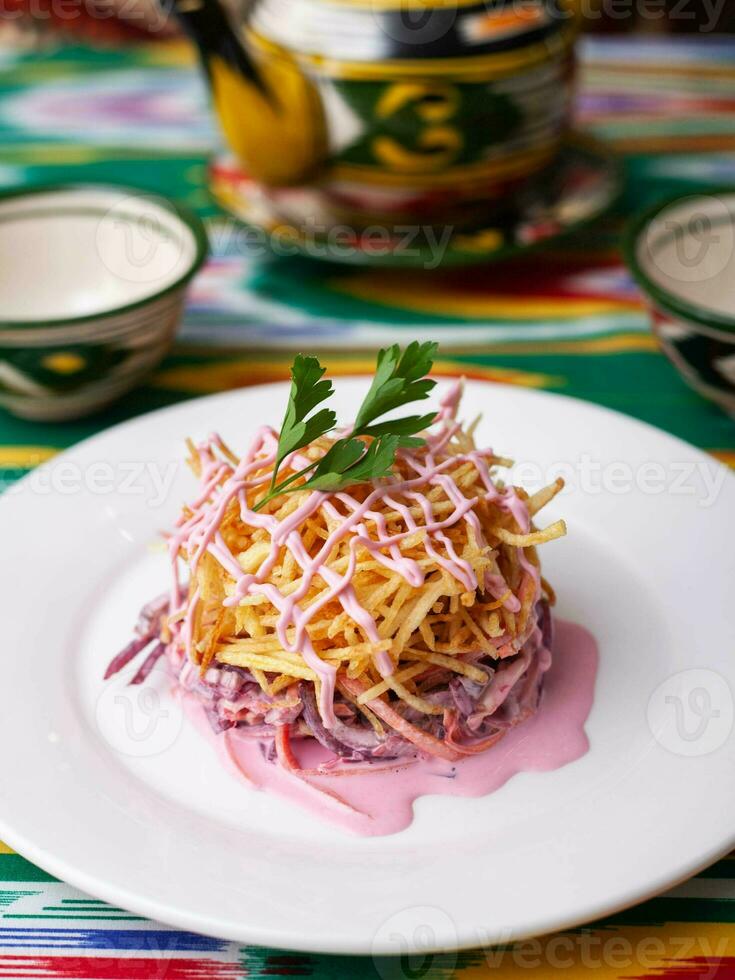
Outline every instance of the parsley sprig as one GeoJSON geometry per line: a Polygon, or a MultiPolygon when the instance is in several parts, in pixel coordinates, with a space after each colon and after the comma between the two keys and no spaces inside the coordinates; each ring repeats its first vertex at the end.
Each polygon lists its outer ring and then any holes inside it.
{"type": "Polygon", "coordinates": [[[418,448],[426,442],[418,435],[436,419],[436,413],[388,419],[382,417],[407,404],[426,399],[436,383],[425,376],[431,371],[438,344],[413,341],[402,352],[398,344],[379,351],[374,380],[358,412],[350,434],[336,441],[323,457],[279,482],[278,472],[286,457],[333,430],[336,425],[336,414],[329,408],[313,411],[334,394],[332,382],[324,378],[325,370],[315,356],[297,355],[291,369],[292,380],[288,404],[281,429],[272,478],[267,494],[253,507],[257,511],[278,495],[303,489],[334,492],[362,482],[370,482],[389,476],[399,448],[418,448]],[[304,476],[308,479],[296,485],[304,476]]]}

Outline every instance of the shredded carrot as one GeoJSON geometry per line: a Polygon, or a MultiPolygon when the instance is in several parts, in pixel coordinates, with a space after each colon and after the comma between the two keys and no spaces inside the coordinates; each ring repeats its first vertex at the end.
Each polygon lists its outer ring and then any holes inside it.
{"type": "MultiPolygon", "coordinates": [[[[413,725],[405,719],[382,698],[378,698],[368,702],[368,707],[382,720],[410,742],[429,754],[447,761],[456,761],[462,756],[456,749],[413,725]]],[[[351,679],[343,676],[340,681],[348,691],[355,697],[359,697],[367,688],[359,678],[351,679]]]]}

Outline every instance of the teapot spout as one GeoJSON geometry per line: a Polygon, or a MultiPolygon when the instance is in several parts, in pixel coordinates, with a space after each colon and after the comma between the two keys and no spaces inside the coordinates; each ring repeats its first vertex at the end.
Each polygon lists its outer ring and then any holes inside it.
{"type": "Polygon", "coordinates": [[[285,52],[274,54],[251,51],[244,41],[245,29],[239,35],[219,0],[174,0],[176,13],[184,29],[198,47],[211,90],[215,107],[228,143],[249,176],[266,185],[275,186],[299,184],[314,176],[326,155],[325,127],[321,102],[315,89],[294,59],[285,52]]]}
{"type": "Polygon", "coordinates": [[[173,9],[183,29],[196,45],[203,65],[211,81],[211,60],[218,57],[257,87],[263,88],[252,60],[249,54],[236,35],[228,16],[218,0],[174,0],[173,9]]]}

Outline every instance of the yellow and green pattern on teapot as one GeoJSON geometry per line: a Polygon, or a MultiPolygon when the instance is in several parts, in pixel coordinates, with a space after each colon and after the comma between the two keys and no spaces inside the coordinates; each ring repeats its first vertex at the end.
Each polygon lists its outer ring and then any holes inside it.
{"type": "Polygon", "coordinates": [[[318,199],[326,213],[419,216],[433,220],[459,220],[482,204],[506,195],[554,159],[567,128],[573,87],[573,45],[577,23],[574,0],[250,0],[240,12],[221,8],[218,0],[178,0],[179,15],[200,48],[225,136],[245,171],[267,188],[298,185],[310,189],[309,207],[318,199]]]}

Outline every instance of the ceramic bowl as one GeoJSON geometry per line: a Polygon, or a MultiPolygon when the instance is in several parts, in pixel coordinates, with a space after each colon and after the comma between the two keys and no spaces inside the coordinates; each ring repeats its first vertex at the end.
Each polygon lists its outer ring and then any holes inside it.
{"type": "Polygon", "coordinates": [[[626,245],[627,260],[650,308],[653,328],[663,350],[689,385],[730,413],[735,415],[735,187],[666,199],[637,217],[629,228],[626,245]]]}
{"type": "Polygon", "coordinates": [[[165,355],[172,341],[181,316],[186,286],[207,256],[206,234],[200,219],[170,201],[132,188],[116,186],[64,185],[0,192],[0,404],[16,415],[33,420],[62,420],[82,416],[105,406],[143,380],[165,355]]]}

